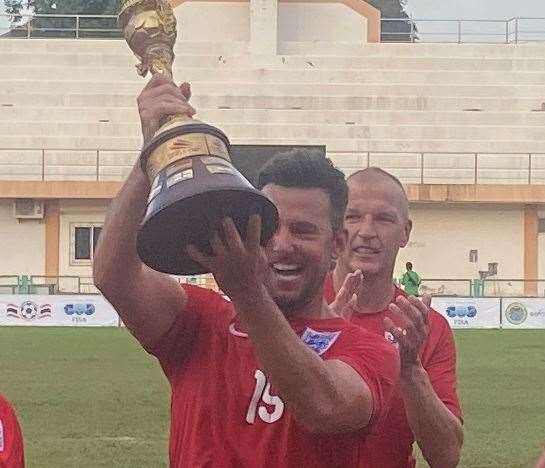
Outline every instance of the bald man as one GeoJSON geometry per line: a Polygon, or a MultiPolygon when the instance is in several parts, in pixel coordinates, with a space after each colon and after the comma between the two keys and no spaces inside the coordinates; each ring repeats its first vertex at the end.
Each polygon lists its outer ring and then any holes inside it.
{"type": "Polygon", "coordinates": [[[431,298],[427,297],[422,300],[409,296],[394,285],[393,273],[398,251],[407,245],[412,229],[407,196],[400,181],[389,173],[378,168],[369,168],[353,174],[348,180],[349,199],[345,217],[345,228],[348,234],[347,243],[333,273],[326,281],[325,296],[331,303],[348,277],[353,287],[358,282],[357,301],[352,308],[351,320],[366,329],[382,335],[397,343],[400,352],[402,372],[400,384],[389,414],[380,429],[367,436],[363,444],[362,460],[374,460],[368,466],[384,468],[413,468],[416,464],[411,450],[416,440],[430,466],[444,468],[457,467],[463,442],[462,415],[456,391],[456,354],[453,336],[447,321],[438,313],[429,308],[431,298]]]}

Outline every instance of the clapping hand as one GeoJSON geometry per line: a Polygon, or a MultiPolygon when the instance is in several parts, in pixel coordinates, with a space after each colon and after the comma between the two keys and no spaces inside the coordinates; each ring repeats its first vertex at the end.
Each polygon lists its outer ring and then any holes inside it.
{"type": "Polygon", "coordinates": [[[400,357],[401,361],[401,370],[407,370],[414,366],[420,365],[419,353],[424,342],[429,332],[429,324],[428,320],[431,303],[431,295],[424,295],[422,299],[412,296],[406,297],[400,296],[388,307],[391,313],[391,317],[385,317],[384,320],[385,329],[391,333],[399,344],[400,357]]]}

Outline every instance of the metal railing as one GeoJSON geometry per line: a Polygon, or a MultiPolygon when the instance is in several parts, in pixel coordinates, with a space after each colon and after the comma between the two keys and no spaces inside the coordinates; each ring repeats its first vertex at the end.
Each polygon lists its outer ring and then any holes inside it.
{"type": "Polygon", "coordinates": [[[522,184],[545,184],[545,153],[537,153],[437,152],[369,152],[361,153],[359,164],[346,165],[341,162],[343,154],[350,155],[353,160],[354,152],[327,152],[331,156],[336,155],[335,161],[339,167],[349,174],[363,168],[377,166],[387,170],[398,177],[403,183],[418,184],[522,184]]]}
{"type": "Polygon", "coordinates": [[[19,287],[19,277],[16,275],[0,275],[0,293],[7,294],[17,294],[19,287]]]}
{"type": "Polygon", "coordinates": [[[545,297],[545,280],[539,279],[531,279],[527,280],[519,279],[487,279],[482,281],[482,295],[485,297],[520,297],[524,296],[539,297],[545,297]]]}
{"type": "MultiPolygon", "coordinates": [[[[479,19],[439,19],[417,18],[381,18],[382,42],[438,42],[461,43],[503,43],[507,44],[525,42],[545,41],[545,17],[516,17],[503,20],[479,19]]],[[[38,15],[24,14],[16,15],[0,14],[0,19],[9,25],[2,31],[0,28],[0,37],[33,38],[72,38],[76,39],[93,38],[122,38],[121,30],[117,26],[116,15],[66,15],[48,14],[38,15]]]]}
{"type": "MultiPolygon", "coordinates": [[[[357,170],[372,166],[379,166],[399,177],[402,182],[414,184],[436,184],[440,183],[461,184],[545,184],[545,153],[428,152],[348,152],[332,151],[327,153],[343,171],[349,174],[357,170]],[[347,164],[343,162],[345,158],[351,162],[347,164]]],[[[139,154],[139,150],[89,149],[60,149],[0,148],[0,180],[37,181],[123,181],[130,171],[139,154]]]]}
{"type": "Polygon", "coordinates": [[[434,296],[471,296],[475,293],[474,285],[474,281],[470,279],[423,279],[419,289],[420,294],[430,294],[434,296]]]}
{"type": "Polygon", "coordinates": [[[35,15],[27,14],[14,15],[0,14],[0,20],[3,19],[8,22],[8,27],[4,31],[0,30],[0,37],[8,38],[71,38],[75,39],[94,38],[107,38],[111,39],[122,38],[122,33],[117,24],[117,16],[113,15],[80,15],[46,14],[35,15]]]}
{"type": "MultiPolygon", "coordinates": [[[[483,297],[545,297],[545,279],[482,279],[424,278],[420,287],[420,293],[436,296],[483,297]]],[[[34,294],[51,295],[74,294],[100,294],[93,282],[93,278],[89,276],[52,276],[34,275],[28,276],[6,275],[0,277],[0,294],[34,294]]],[[[173,276],[181,283],[187,283],[218,290],[212,274],[195,276],[173,276]]]]}
{"type": "Polygon", "coordinates": [[[477,279],[423,279],[419,290],[420,294],[430,294],[434,296],[486,297],[545,297],[545,280],[541,279],[496,279],[492,278],[483,280],[477,279]]]}
{"type": "Polygon", "coordinates": [[[429,19],[407,18],[381,18],[381,42],[408,42],[413,43],[417,42],[444,43],[497,43],[512,44],[532,42],[545,42],[545,17],[516,17],[504,20],[480,19],[429,19]]]}
{"type": "MultiPolygon", "coordinates": [[[[96,295],[100,294],[91,276],[78,276],[74,275],[56,276],[34,275],[0,275],[0,294],[14,294],[61,295],[71,294],[70,295],[78,294],[85,295],[91,294],[96,295]]],[[[173,276],[181,283],[188,283],[211,289],[218,290],[217,285],[212,275],[189,276],[173,276]]]]}
{"type": "Polygon", "coordinates": [[[58,294],[100,294],[100,293],[94,284],[92,277],[72,276],[50,276],[32,275],[27,288],[28,294],[43,294],[47,295],[58,294]]]}

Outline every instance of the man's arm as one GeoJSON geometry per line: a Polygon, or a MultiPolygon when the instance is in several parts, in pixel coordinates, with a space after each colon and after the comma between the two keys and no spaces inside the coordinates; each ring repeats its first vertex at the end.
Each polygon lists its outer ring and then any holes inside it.
{"type": "MultiPolygon", "coordinates": [[[[150,185],[138,161],[120,191],[111,203],[100,238],[98,247],[94,257],[93,272],[95,284],[117,311],[127,327],[146,349],[153,349],[172,325],[177,314],[185,308],[185,295],[183,290],[173,278],[150,269],[141,262],[136,250],[136,233],[145,212],[150,185]]],[[[161,76],[157,75],[152,78],[139,97],[139,107],[145,144],[159,127],[161,119],[168,115],[178,113],[193,114],[193,109],[189,105],[181,89],[161,76]]],[[[188,87],[186,93],[189,98],[188,87]]]]}
{"type": "MultiPolygon", "coordinates": [[[[265,262],[259,243],[260,231],[260,217],[252,216],[246,240],[242,242],[233,222],[228,219],[224,222],[224,241],[216,234],[211,241],[214,255],[209,257],[192,248],[188,250],[193,258],[211,269],[219,286],[232,300],[246,327],[260,362],[273,385],[298,421],[314,432],[341,432],[358,430],[368,425],[374,410],[374,402],[370,388],[356,370],[341,360],[324,360],[304,344],[291,327],[266,290],[261,279],[265,262]]],[[[392,354],[392,368],[395,368],[395,354],[392,354]]]]}
{"type": "Polygon", "coordinates": [[[456,467],[459,463],[463,441],[463,429],[460,421],[446,406],[438,396],[432,385],[428,374],[422,365],[419,356],[419,352],[429,330],[428,320],[429,308],[431,298],[426,295],[424,302],[414,297],[404,298],[398,298],[395,304],[390,304],[390,309],[396,317],[396,324],[390,319],[385,319],[385,326],[394,336],[399,343],[401,360],[401,370],[400,387],[409,424],[426,460],[432,468],[443,468],[456,467]]]}
{"type": "Polygon", "coordinates": [[[369,424],[373,411],[373,399],[370,389],[364,380],[351,366],[340,360],[324,360],[315,352],[305,345],[293,330],[265,289],[254,289],[249,295],[233,301],[236,309],[246,326],[260,362],[275,388],[287,404],[295,418],[311,431],[328,433],[353,431],[363,428],[369,424]]]}
{"type": "Polygon", "coordinates": [[[404,273],[400,279],[400,283],[401,285],[406,286],[406,283],[407,273],[404,273]]]}
{"type": "Polygon", "coordinates": [[[443,468],[456,467],[459,463],[463,441],[463,429],[460,421],[445,405],[439,398],[432,385],[425,369],[420,365],[413,368],[404,370],[401,375],[400,386],[408,421],[417,442],[426,460],[431,468],[443,468]]]}
{"type": "Polygon", "coordinates": [[[416,281],[415,285],[418,286],[420,285],[422,281],[419,275],[417,274],[419,273],[414,272],[415,277],[415,281],[416,281]]]}

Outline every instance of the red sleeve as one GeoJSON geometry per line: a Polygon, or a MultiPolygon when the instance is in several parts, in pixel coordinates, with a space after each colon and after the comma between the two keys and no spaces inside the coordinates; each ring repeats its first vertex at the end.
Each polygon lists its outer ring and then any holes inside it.
{"type": "Polygon", "coordinates": [[[220,317],[230,319],[233,315],[231,303],[215,291],[184,283],[183,287],[187,295],[185,309],[179,313],[170,329],[155,348],[148,351],[157,357],[166,375],[170,379],[178,367],[189,358],[197,340],[206,339],[214,325],[220,317]]]}
{"type": "Polygon", "coordinates": [[[24,468],[24,458],[23,439],[21,429],[17,420],[15,412],[9,403],[0,396],[0,468],[24,468]]]}
{"type": "Polygon", "coordinates": [[[369,388],[372,396],[373,404],[373,410],[367,429],[371,428],[385,417],[389,409],[389,404],[394,388],[398,385],[400,369],[399,353],[395,346],[379,335],[365,331],[358,326],[344,331],[345,337],[341,334],[331,353],[327,355],[326,359],[338,359],[351,366],[363,379],[369,388]]]}
{"type": "Polygon", "coordinates": [[[456,349],[452,331],[446,319],[440,314],[433,310],[430,319],[430,335],[422,353],[422,363],[424,368],[428,374],[431,383],[435,391],[439,398],[455,416],[462,420],[462,412],[457,394],[456,386],[457,382],[456,371],[456,349]]]}

